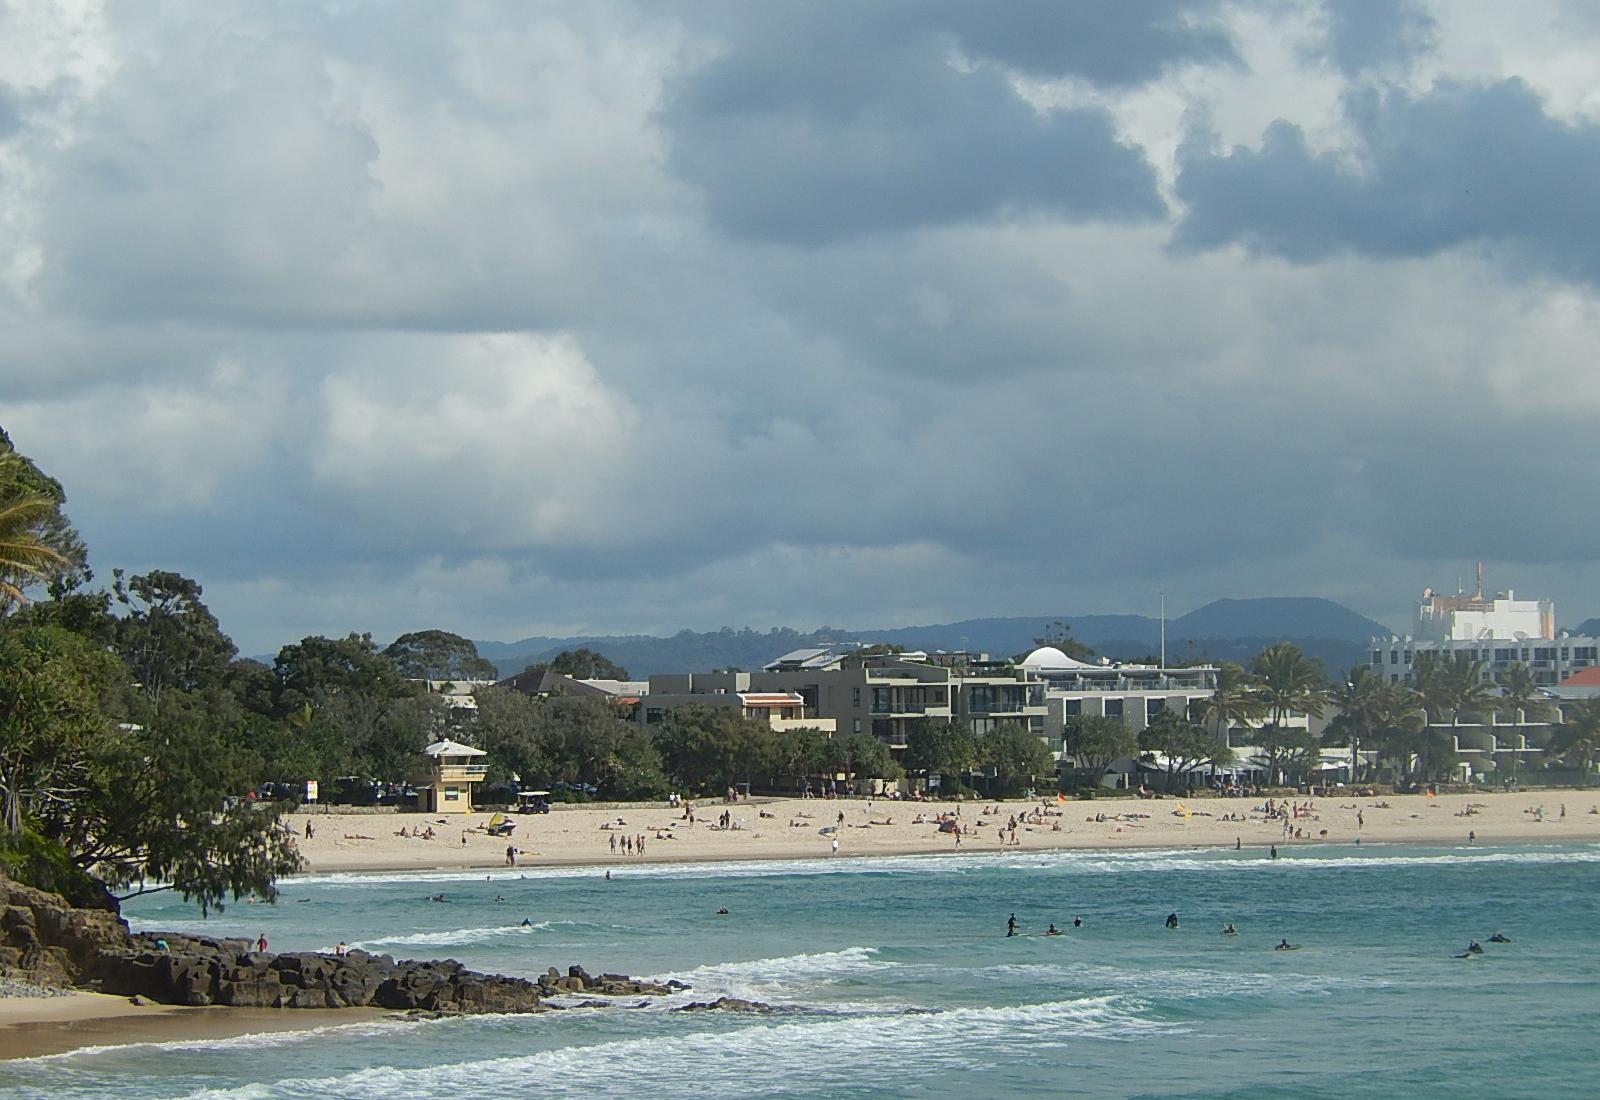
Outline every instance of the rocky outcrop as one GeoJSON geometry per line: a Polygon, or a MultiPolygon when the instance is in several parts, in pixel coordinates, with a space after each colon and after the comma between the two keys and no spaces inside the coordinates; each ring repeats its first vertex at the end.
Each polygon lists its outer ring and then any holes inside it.
{"type": "Polygon", "coordinates": [[[92,974],[102,952],[120,949],[130,941],[128,925],[116,913],[102,909],[73,908],[58,895],[24,886],[0,875],[0,974],[46,986],[82,985],[86,975],[92,974]]]}
{"type": "Polygon", "coordinates": [[[75,986],[176,1005],[296,1008],[375,1007],[443,1013],[523,1013],[555,1008],[545,1000],[579,994],[618,996],[660,995],[688,988],[679,982],[659,984],[610,973],[594,977],[578,965],[564,973],[552,968],[534,980],[475,972],[454,961],[399,960],[354,949],[343,956],[309,952],[261,953],[248,940],[133,932],[115,913],[71,908],[61,897],[0,879],[0,975],[45,986],[75,986]]]}
{"type": "Polygon", "coordinates": [[[724,996],[710,1002],[694,1002],[675,1007],[672,1011],[685,1012],[721,1011],[754,1014],[771,1014],[784,1013],[784,1009],[762,1002],[733,997],[724,996]]]}

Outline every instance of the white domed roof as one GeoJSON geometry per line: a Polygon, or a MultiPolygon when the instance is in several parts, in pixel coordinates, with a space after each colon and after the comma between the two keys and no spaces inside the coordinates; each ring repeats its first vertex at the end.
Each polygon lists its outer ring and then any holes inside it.
{"type": "Polygon", "coordinates": [[[1071,658],[1058,648],[1047,646],[1032,651],[1021,662],[1022,667],[1041,670],[1092,668],[1096,666],[1071,658]]]}

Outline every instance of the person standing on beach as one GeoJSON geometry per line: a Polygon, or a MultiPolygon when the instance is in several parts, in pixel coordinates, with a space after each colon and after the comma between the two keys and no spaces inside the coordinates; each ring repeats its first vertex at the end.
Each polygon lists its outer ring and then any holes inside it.
{"type": "Polygon", "coordinates": [[[839,852],[840,844],[838,837],[834,837],[831,841],[831,853],[836,856],[839,852]]]}
{"type": "Polygon", "coordinates": [[[515,867],[516,863],[516,849],[514,845],[508,845],[506,852],[506,862],[508,866],[515,867]]]}
{"type": "Polygon", "coordinates": [[[259,952],[264,954],[268,952],[268,939],[263,931],[257,941],[257,948],[259,952]]]}

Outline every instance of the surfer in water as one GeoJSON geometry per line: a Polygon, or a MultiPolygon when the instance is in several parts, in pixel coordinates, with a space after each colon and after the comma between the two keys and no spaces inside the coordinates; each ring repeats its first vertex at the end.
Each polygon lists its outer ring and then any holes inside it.
{"type": "Polygon", "coordinates": [[[1484,954],[1484,949],[1478,941],[1472,940],[1466,949],[1468,954],[1484,954]]]}
{"type": "Polygon", "coordinates": [[[1017,921],[1015,913],[1012,913],[1007,922],[1007,937],[1012,937],[1016,935],[1016,931],[1017,921]]]}
{"type": "Polygon", "coordinates": [[[1073,927],[1076,928],[1082,927],[1083,922],[1081,917],[1075,916],[1073,923],[1073,927]]]}
{"type": "Polygon", "coordinates": [[[1237,935],[1238,933],[1236,926],[1231,922],[1225,924],[1221,931],[1221,934],[1231,936],[1237,935]]]}
{"type": "Polygon", "coordinates": [[[1291,944],[1285,938],[1280,940],[1279,944],[1274,946],[1274,950],[1281,951],[1293,950],[1298,949],[1296,945],[1291,944]]]}
{"type": "Polygon", "coordinates": [[[1489,942],[1498,944],[1511,943],[1512,941],[1498,930],[1489,937],[1489,942]]]}
{"type": "Polygon", "coordinates": [[[1179,929],[1179,919],[1177,914],[1174,912],[1168,915],[1165,922],[1166,929],[1179,929]]]}
{"type": "Polygon", "coordinates": [[[1045,933],[1046,936],[1058,936],[1063,933],[1051,922],[1049,925],[1045,933]]]}

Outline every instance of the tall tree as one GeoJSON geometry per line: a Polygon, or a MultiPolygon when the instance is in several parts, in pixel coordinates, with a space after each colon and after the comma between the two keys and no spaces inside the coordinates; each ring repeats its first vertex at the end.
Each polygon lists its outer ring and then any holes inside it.
{"type": "Polygon", "coordinates": [[[1252,661],[1252,670],[1260,697],[1267,707],[1272,725],[1282,727],[1291,713],[1296,711],[1315,717],[1323,715],[1326,679],[1319,662],[1309,658],[1293,643],[1281,641],[1264,648],[1252,661]]]}
{"type": "Polygon", "coordinates": [[[237,650],[201,599],[204,590],[197,582],[173,572],[155,571],[128,579],[120,569],[114,571],[113,594],[126,613],[116,626],[114,646],[147,697],[154,702],[167,687],[190,691],[221,683],[237,650]]]}
{"type": "Polygon", "coordinates": [[[31,585],[45,583],[82,565],[84,554],[82,545],[60,510],[65,496],[58,483],[42,474],[33,464],[12,449],[8,439],[0,429],[0,616],[27,602],[23,590],[31,585]]]}
{"type": "MultiPolygon", "coordinates": [[[[1500,691],[1496,709],[1503,708],[1510,713],[1520,741],[1526,743],[1527,725],[1548,721],[1560,711],[1538,686],[1531,670],[1526,664],[1518,663],[1498,674],[1496,678],[1500,691]]],[[[1521,745],[1512,755],[1512,771],[1514,776],[1521,745]]]]}
{"type": "Polygon", "coordinates": [[[1072,716],[1066,720],[1063,733],[1063,754],[1072,761],[1079,774],[1090,784],[1098,787],[1115,760],[1135,755],[1139,750],[1137,737],[1120,718],[1099,716],[1072,716]]]}
{"type": "Polygon", "coordinates": [[[1372,744],[1376,730],[1385,718],[1390,698],[1384,677],[1367,665],[1358,664],[1352,667],[1343,682],[1335,686],[1330,694],[1330,702],[1341,712],[1330,726],[1327,738],[1329,743],[1347,744],[1350,749],[1350,776],[1353,783],[1358,778],[1361,748],[1372,744]]]}
{"type": "Polygon", "coordinates": [[[1093,662],[1098,656],[1093,648],[1072,635],[1072,627],[1064,620],[1054,620],[1033,640],[1036,647],[1052,647],[1059,650],[1068,657],[1085,662],[1093,662]]]}
{"type": "Polygon", "coordinates": [[[767,771],[777,746],[771,729],[767,723],[746,717],[731,706],[691,705],[672,709],[656,729],[654,740],[663,758],[668,774],[676,781],[692,789],[721,789],[740,782],[750,782],[754,775],[767,771]]]}
{"type": "Polygon", "coordinates": [[[548,661],[536,663],[527,667],[532,670],[545,670],[578,679],[608,679],[625,680],[630,679],[627,670],[599,653],[584,646],[574,650],[564,650],[548,661]]]}
{"type": "Polygon", "coordinates": [[[981,764],[994,769],[1003,791],[1010,791],[1031,785],[1036,777],[1055,773],[1055,760],[1042,738],[1022,725],[1007,722],[981,737],[978,744],[981,764]]]}
{"type": "Polygon", "coordinates": [[[902,755],[902,764],[906,769],[926,775],[934,774],[959,776],[969,771],[977,762],[978,746],[968,726],[960,720],[923,717],[911,721],[906,736],[906,747],[902,755]]]}
{"type": "Polygon", "coordinates": [[[1208,764],[1218,767],[1227,765],[1233,758],[1232,750],[1200,727],[1171,711],[1164,711],[1137,736],[1140,751],[1150,754],[1160,754],[1164,759],[1167,790],[1181,786],[1179,782],[1197,769],[1208,764]]]}
{"type": "Polygon", "coordinates": [[[473,641],[447,631],[433,629],[403,634],[383,651],[395,664],[401,675],[408,678],[432,680],[476,680],[495,679],[498,675],[494,665],[480,656],[473,641]]]}
{"type": "Polygon", "coordinates": [[[1590,782],[1595,762],[1600,755],[1600,697],[1579,700],[1567,708],[1566,719],[1553,733],[1550,748],[1569,763],[1581,768],[1585,785],[1590,782]]]}
{"type": "Polygon", "coordinates": [[[1268,708],[1243,667],[1234,662],[1223,661],[1218,666],[1217,684],[1212,694],[1205,702],[1202,712],[1204,720],[1224,744],[1230,743],[1229,732],[1236,727],[1252,728],[1265,717],[1268,708]]]}

